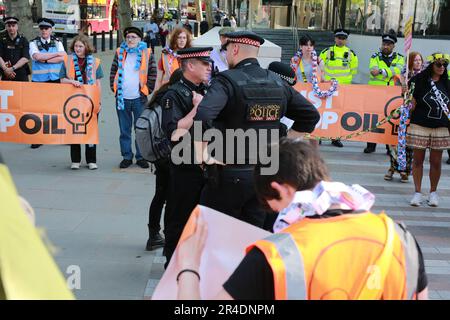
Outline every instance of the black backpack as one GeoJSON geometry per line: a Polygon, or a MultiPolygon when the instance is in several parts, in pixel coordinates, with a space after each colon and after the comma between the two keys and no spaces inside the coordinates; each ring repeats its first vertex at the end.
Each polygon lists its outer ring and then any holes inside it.
{"type": "Polygon", "coordinates": [[[161,127],[162,119],[162,108],[156,101],[153,104],[143,110],[143,111],[139,118],[137,119],[135,128],[136,140],[142,156],[144,159],[152,163],[158,162],[160,160],[168,159],[171,152],[171,145],[164,132],[161,127]]]}

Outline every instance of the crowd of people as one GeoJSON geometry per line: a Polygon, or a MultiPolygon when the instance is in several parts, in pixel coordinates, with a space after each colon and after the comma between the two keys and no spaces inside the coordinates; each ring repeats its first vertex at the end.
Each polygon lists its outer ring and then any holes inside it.
{"type": "MultiPolygon", "coordinates": [[[[349,33],[346,29],[335,29],[335,44],[316,54],[314,38],[306,35],[300,39],[299,50],[289,65],[273,64],[270,72],[260,66],[256,57],[265,39],[250,31],[235,31],[231,26],[219,31],[221,49],[191,46],[192,34],[187,28],[175,28],[170,34],[157,65],[153,52],[158,26],[152,21],[145,30],[148,42],[139,28],[129,27],[124,30],[124,40],[115,53],[110,70],[110,87],[116,99],[116,110],[120,131],[121,169],[131,167],[134,158],[140,168],[149,168],[136,143],[133,153],[132,130],[144,109],[162,107],[161,127],[174,150],[188,142],[190,153],[181,155],[186,161],[180,162],[173,156],[156,160],[156,189],[149,211],[147,251],[163,246],[167,267],[174,253],[185,225],[192,211],[199,203],[261,228],[276,231],[274,235],[251,246],[245,258],[227,282],[218,297],[239,299],[328,298],[410,299],[427,297],[427,281],[421,252],[412,235],[385,215],[374,215],[369,211],[372,205],[370,192],[363,190],[368,197],[361,200],[358,193],[330,181],[326,166],[317,152],[317,145],[309,145],[294,139],[313,131],[320,118],[317,109],[291,86],[297,81],[308,83],[331,82],[331,89],[321,95],[333,94],[339,84],[350,84],[358,69],[358,56],[346,44],[349,33]],[[280,155],[280,163],[275,173],[264,175],[265,164],[253,163],[252,142],[245,139],[243,156],[235,145],[230,151],[231,139],[224,133],[228,130],[280,130],[283,116],[294,122],[284,138],[270,150],[280,155]],[[338,284],[323,271],[314,276],[321,278],[309,293],[303,282],[312,277],[308,267],[321,251],[335,241],[363,237],[368,241],[361,243],[351,242],[341,256],[329,257],[327,261],[336,263],[338,272],[344,274],[354,263],[354,252],[358,252],[359,270],[351,280],[344,276],[338,284]],[[194,134],[194,122],[200,123],[202,132],[215,128],[223,134],[225,148],[213,156],[208,153],[208,143],[194,134]],[[365,289],[365,272],[369,265],[380,265],[387,284],[375,292],[365,289]],[[297,193],[310,192],[312,203],[303,203],[297,193]],[[267,213],[280,213],[276,222],[267,226],[267,213]],[[292,262],[284,249],[296,251],[300,260],[292,262]],[[296,293],[285,290],[290,281],[300,285],[296,293]],[[386,263],[393,254],[401,258],[398,264],[386,263]],[[281,218],[295,211],[296,218],[287,222],[281,218]],[[162,211],[164,207],[164,238],[160,232],[162,211]],[[330,200],[318,210],[315,201],[330,200]],[[306,240],[307,233],[324,235],[306,240]],[[350,202],[343,201],[344,194],[351,196],[350,202]],[[220,153],[227,155],[220,159],[214,158],[220,153]],[[286,267],[279,266],[282,259],[286,267]]],[[[394,51],[397,38],[392,34],[383,34],[380,50],[372,55],[369,67],[371,85],[402,85],[405,91],[414,83],[410,125],[407,132],[407,169],[399,170],[395,146],[387,146],[391,164],[385,179],[390,181],[397,170],[405,183],[412,170],[416,192],[410,204],[417,207],[422,201],[421,186],[425,151],[430,148],[430,173],[431,189],[427,204],[438,207],[437,187],[441,173],[442,151],[450,148],[448,110],[450,98],[448,71],[449,56],[442,53],[433,54],[426,65],[420,53],[411,53],[409,66],[405,66],[404,56],[394,51]]],[[[2,80],[15,81],[29,81],[29,74],[34,82],[67,83],[77,87],[96,84],[101,91],[100,79],[104,76],[100,59],[93,57],[93,50],[86,36],[78,35],[72,41],[67,54],[59,40],[52,35],[53,21],[41,17],[38,22],[40,35],[29,43],[18,31],[18,18],[5,17],[7,31],[0,41],[2,80]]],[[[201,254],[207,231],[200,217],[195,234],[179,246],[179,298],[199,298],[197,279],[201,254]]],[[[80,169],[81,145],[70,145],[71,169],[80,169]]],[[[90,170],[97,169],[95,145],[86,145],[86,160],[90,170]]],[[[374,153],[376,145],[368,143],[364,153],[374,153]]],[[[334,146],[343,147],[341,140],[332,140],[334,146]]],[[[260,156],[261,143],[257,143],[255,153],[260,156]]],[[[267,140],[267,146],[279,140],[267,140]]]]}

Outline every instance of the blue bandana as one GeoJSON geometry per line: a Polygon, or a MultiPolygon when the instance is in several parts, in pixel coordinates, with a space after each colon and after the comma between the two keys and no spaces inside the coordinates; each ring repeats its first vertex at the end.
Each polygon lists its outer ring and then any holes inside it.
{"type": "Polygon", "coordinates": [[[133,48],[129,48],[125,41],[123,42],[120,47],[118,59],[118,75],[117,98],[117,110],[124,110],[124,106],[123,89],[122,87],[123,83],[123,74],[124,50],[128,54],[137,53],[137,58],[135,68],[135,70],[139,70],[141,65],[142,57],[142,52],[147,49],[147,43],[140,41],[137,47],[133,48]]]}

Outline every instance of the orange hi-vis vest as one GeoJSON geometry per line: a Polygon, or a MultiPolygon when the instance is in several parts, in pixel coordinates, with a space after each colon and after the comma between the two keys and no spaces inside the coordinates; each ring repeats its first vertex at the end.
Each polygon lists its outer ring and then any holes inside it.
{"type": "MultiPolygon", "coordinates": [[[[72,54],[64,56],[64,63],[66,71],[66,75],[68,79],[73,80],[75,79],[75,71],[73,55],[72,54]]],[[[93,67],[92,69],[92,73],[91,77],[96,80],[96,72],[101,62],[101,60],[97,58],[95,58],[95,62],[93,67]]],[[[88,77],[89,79],[89,75],[85,75],[88,77]]]]}
{"type": "MultiPolygon", "coordinates": [[[[152,53],[151,48],[147,48],[146,50],[143,50],[142,55],[141,64],[139,69],[139,73],[140,91],[146,96],[150,95],[149,94],[149,89],[147,85],[148,71],[148,69],[150,61],[151,53],[152,53]]],[[[114,88],[114,93],[117,93],[118,81],[118,71],[117,71],[114,79],[113,90],[114,88]]],[[[123,51],[123,58],[125,62],[127,53],[128,52],[123,51]]],[[[117,57],[121,56],[120,55],[120,48],[116,49],[117,57]]]]}
{"type": "Polygon", "coordinates": [[[273,272],[274,279],[275,299],[280,300],[290,299],[305,300],[340,299],[383,300],[400,299],[416,299],[419,268],[419,257],[416,243],[412,235],[384,214],[377,215],[367,212],[363,213],[347,214],[324,219],[312,219],[306,218],[248,247],[247,252],[255,246],[262,251],[273,272]]]}
{"type": "Polygon", "coordinates": [[[168,53],[162,53],[161,57],[162,61],[163,71],[163,77],[162,82],[163,84],[168,83],[173,72],[179,68],[180,66],[178,59],[172,55],[168,53]]]}

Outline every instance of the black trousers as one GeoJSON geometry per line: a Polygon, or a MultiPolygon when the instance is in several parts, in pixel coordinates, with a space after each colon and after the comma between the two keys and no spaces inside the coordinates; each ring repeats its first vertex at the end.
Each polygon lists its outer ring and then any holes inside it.
{"type": "MultiPolygon", "coordinates": [[[[97,145],[94,144],[90,145],[85,145],[85,152],[86,162],[89,163],[96,163],[96,146],[97,145]]],[[[81,145],[79,144],[72,144],[71,146],[70,144],[70,149],[71,161],[75,163],[80,163],[81,161],[81,145]]]]}
{"type": "Polygon", "coordinates": [[[206,184],[201,196],[200,204],[222,212],[236,218],[261,228],[263,229],[266,213],[258,200],[254,189],[253,168],[229,168],[223,167],[219,173],[219,180],[217,185],[206,184]]]}
{"type": "Polygon", "coordinates": [[[203,171],[198,165],[178,165],[170,164],[170,194],[169,196],[170,210],[166,212],[164,222],[165,245],[163,254],[166,256],[167,261],[165,266],[166,268],[173,254],[185,225],[193,210],[199,203],[201,193],[204,186],[204,180],[203,171]]]}
{"type": "Polygon", "coordinates": [[[149,211],[149,218],[148,223],[151,230],[155,232],[159,232],[161,228],[160,227],[160,223],[162,212],[164,205],[166,205],[166,215],[169,210],[168,200],[169,192],[170,181],[169,160],[161,160],[161,161],[154,163],[156,169],[155,173],[156,179],[155,193],[150,206],[149,211]]]}

